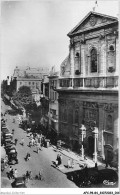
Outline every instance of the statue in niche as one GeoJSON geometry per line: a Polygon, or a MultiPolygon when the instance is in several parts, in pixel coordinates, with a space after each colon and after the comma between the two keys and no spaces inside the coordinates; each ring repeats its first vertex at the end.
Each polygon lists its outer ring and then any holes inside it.
{"type": "Polygon", "coordinates": [[[104,109],[105,111],[109,112],[113,112],[114,110],[112,104],[105,104],[104,109]]]}

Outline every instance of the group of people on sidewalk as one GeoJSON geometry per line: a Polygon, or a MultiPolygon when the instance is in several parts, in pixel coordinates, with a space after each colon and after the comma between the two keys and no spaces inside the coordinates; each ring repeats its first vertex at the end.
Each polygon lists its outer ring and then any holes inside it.
{"type": "Polygon", "coordinates": [[[40,135],[36,133],[35,134],[31,133],[30,136],[30,140],[29,145],[30,149],[32,146],[36,146],[36,150],[38,151],[36,151],[38,154],[41,149],[42,151],[43,141],[43,136],[41,133],[40,135]]]}
{"type": "MultiPolygon", "coordinates": [[[[59,152],[57,155],[57,157],[55,163],[56,167],[60,167],[58,166],[62,165],[62,156],[59,152]]],[[[69,169],[70,168],[74,168],[75,166],[75,164],[74,159],[70,159],[70,157],[67,162],[67,168],[69,169]]]]}

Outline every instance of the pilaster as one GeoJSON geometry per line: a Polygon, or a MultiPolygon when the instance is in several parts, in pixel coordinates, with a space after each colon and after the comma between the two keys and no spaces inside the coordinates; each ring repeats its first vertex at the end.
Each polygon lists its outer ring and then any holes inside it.
{"type": "Polygon", "coordinates": [[[103,135],[104,125],[104,104],[100,103],[98,104],[99,112],[99,119],[98,134],[98,155],[104,159],[104,139],[103,135]]]}

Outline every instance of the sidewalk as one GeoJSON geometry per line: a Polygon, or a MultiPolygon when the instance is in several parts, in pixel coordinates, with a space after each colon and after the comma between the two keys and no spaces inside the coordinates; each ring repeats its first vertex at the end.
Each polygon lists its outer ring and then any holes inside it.
{"type": "MultiPolygon", "coordinates": [[[[58,152],[59,152],[63,155],[67,156],[69,158],[74,160],[75,162],[75,167],[73,168],[68,168],[70,169],[67,168],[63,165],[59,166],[57,169],[62,172],[65,173],[72,171],[79,170],[83,167],[81,166],[88,165],[86,166],[90,168],[95,166],[95,164],[93,160],[87,157],[87,158],[86,160],[82,160],[82,157],[78,155],[71,151],[68,151],[62,148],[61,149],[57,149],[56,146],[52,145],[52,146],[54,149],[55,150],[58,152]]],[[[98,169],[103,169],[105,168],[105,164],[102,164],[104,163],[98,161],[98,169]]]]}

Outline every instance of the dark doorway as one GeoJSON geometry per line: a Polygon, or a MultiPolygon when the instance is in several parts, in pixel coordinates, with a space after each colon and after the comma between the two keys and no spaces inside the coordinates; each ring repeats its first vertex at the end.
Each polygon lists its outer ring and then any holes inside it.
{"type": "Polygon", "coordinates": [[[113,150],[111,146],[107,145],[105,145],[105,157],[106,161],[108,164],[112,162],[111,161],[113,160],[113,150]]]}
{"type": "Polygon", "coordinates": [[[79,144],[77,140],[73,140],[73,151],[74,151],[78,152],[79,150],[79,144]]]}
{"type": "Polygon", "coordinates": [[[89,136],[88,139],[88,155],[92,157],[93,157],[94,149],[94,138],[91,136],[89,136]]]}

